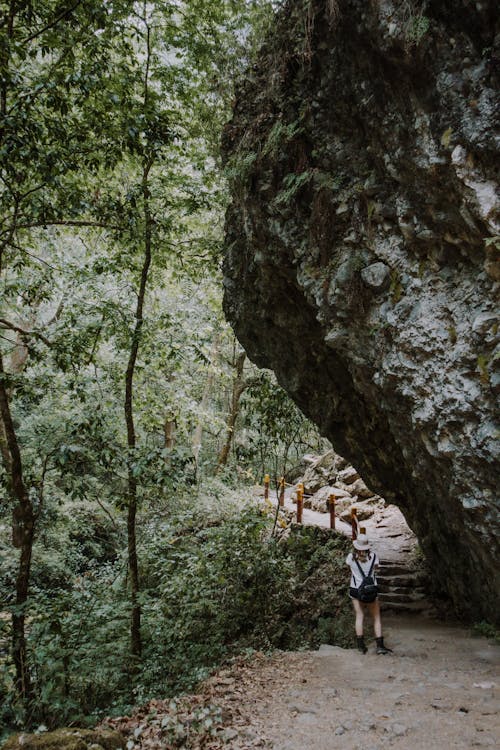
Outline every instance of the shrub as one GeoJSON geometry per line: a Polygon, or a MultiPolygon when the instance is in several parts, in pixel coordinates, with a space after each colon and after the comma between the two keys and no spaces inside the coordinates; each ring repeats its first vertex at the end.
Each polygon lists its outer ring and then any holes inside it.
{"type": "Polygon", "coordinates": [[[129,608],[124,559],[90,564],[82,575],[73,577],[67,589],[35,588],[29,612],[29,646],[36,696],[31,716],[22,715],[15,704],[10,660],[6,657],[0,665],[0,695],[5,703],[0,718],[10,726],[41,721],[50,728],[66,723],[91,721],[103,713],[123,713],[155,696],[168,697],[192,688],[225,658],[251,649],[296,648],[314,647],[322,641],[347,645],[352,627],[344,562],[348,540],[328,531],[310,527],[295,527],[282,541],[272,537],[273,518],[254,506],[238,511],[211,507],[208,519],[204,519],[200,508],[189,509],[180,507],[168,521],[151,518],[143,525],[141,589],[143,652],[140,664],[132,661],[129,655],[129,608]]]}

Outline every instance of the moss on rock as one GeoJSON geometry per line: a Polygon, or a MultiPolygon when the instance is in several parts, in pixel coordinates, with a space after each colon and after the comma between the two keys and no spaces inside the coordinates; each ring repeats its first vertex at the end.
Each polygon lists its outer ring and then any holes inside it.
{"type": "Polygon", "coordinates": [[[4,743],[2,750],[50,750],[117,750],[124,747],[124,738],[118,731],[100,729],[62,728],[54,731],[37,734],[22,733],[13,735],[4,743]]]}

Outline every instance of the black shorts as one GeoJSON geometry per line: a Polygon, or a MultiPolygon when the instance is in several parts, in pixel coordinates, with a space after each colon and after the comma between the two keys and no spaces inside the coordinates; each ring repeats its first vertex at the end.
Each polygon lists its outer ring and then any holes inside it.
{"type": "MultiPolygon", "coordinates": [[[[351,599],[355,599],[359,600],[358,591],[358,589],[350,587],[349,590],[349,596],[351,599]]],[[[376,601],[378,597],[371,602],[360,602],[363,603],[373,603],[373,601],[376,601]]]]}

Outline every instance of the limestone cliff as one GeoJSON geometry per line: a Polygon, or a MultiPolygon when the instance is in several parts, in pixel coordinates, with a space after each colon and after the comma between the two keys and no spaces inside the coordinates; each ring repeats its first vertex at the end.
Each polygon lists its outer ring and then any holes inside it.
{"type": "Polygon", "coordinates": [[[358,467],[367,483],[402,509],[432,565],[438,583],[465,617],[499,621],[498,436],[494,407],[500,388],[497,303],[500,278],[497,185],[498,58],[495,54],[495,2],[459,0],[337,0],[298,0],[284,4],[258,61],[242,82],[223,142],[234,196],[227,220],[225,271],[225,311],[248,354],[258,365],[273,368],[281,384],[342,454],[358,467]]]}

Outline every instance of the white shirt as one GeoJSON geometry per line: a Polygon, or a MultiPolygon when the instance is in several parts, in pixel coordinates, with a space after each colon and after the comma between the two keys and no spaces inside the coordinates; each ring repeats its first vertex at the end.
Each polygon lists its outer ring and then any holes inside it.
{"type": "MultiPolygon", "coordinates": [[[[351,576],[350,587],[358,589],[362,582],[362,577],[356,562],[353,557],[352,551],[346,558],[346,563],[351,569],[351,576]]],[[[375,559],[374,566],[372,572],[372,576],[376,585],[376,580],[375,573],[376,569],[379,564],[379,560],[377,555],[373,550],[364,562],[359,559],[357,561],[361,567],[365,576],[368,575],[374,557],[375,559]]]]}

